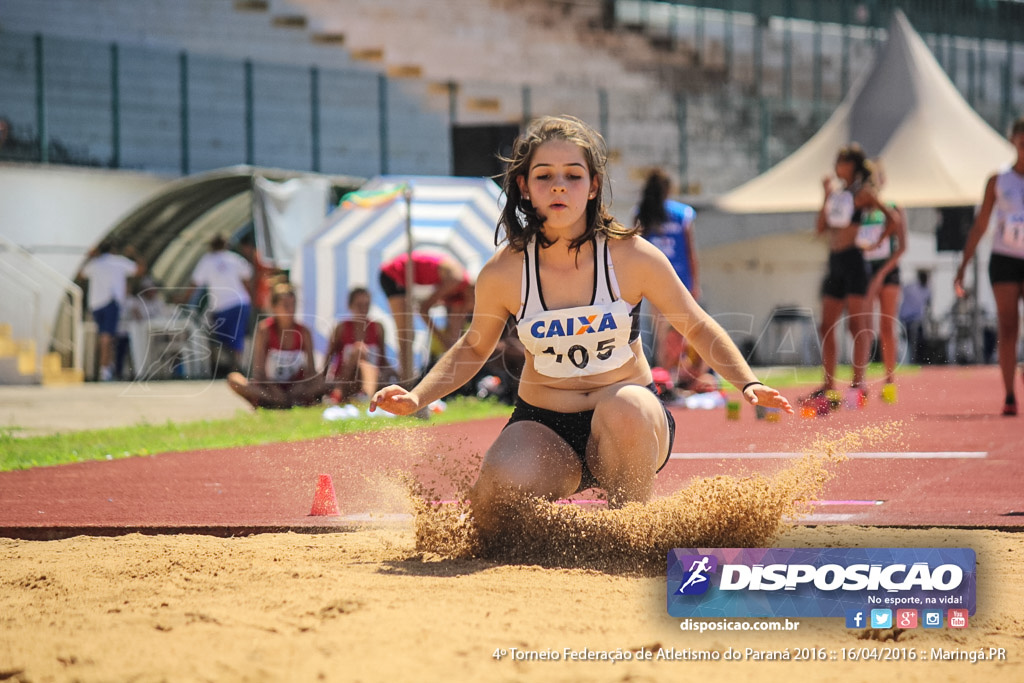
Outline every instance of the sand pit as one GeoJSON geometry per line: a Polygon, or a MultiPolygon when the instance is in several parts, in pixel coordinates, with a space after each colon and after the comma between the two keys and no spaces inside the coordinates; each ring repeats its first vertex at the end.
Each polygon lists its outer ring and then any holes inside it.
{"type": "MultiPolygon", "coordinates": [[[[908,680],[930,680],[939,672],[958,678],[970,662],[901,661],[911,652],[921,660],[934,658],[933,648],[958,654],[1003,647],[1007,657],[981,666],[1024,675],[1024,623],[1013,606],[1024,603],[1021,536],[992,531],[898,530],[858,527],[793,528],[787,523],[818,495],[842,455],[858,444],[884,437],[896,428],[882,426],[848,432],[843,438],[814,445],[807,455],[770,476],[710,477],[645,505],[633,504],[617,510],[529,500],[507,516],[507,531],[500,539],[481,542],[468,507],[454,502],[439,503],[429,484],[402,477],[410,488],[414,520],[381,528],[327,535],[269,534],[229,539],[185,535],[76,538],[50,542],[0,541],[0,635],[0,677],[15,680],[268,680],[422,681],[481,680],[654,680],[672,676],[761,680],[815,669],[814,678],[859,681],[883,667],[908,680]],[[672,547],[763,547],[936,546],[976,548],[980,575],[977,618],[967,631],[848,631],[841,620],[805,619],[791,632],[687,632],[666,611],[665,562],[672,547]],[[899,661],[843,661],[853,657],[900,657],[899,661]],[[717,657],[717,662],[664,658],[717,657]]],[[[468,461],[442,472],[440,478],[465,491],[476,467],[468,461]]],[[[393,504],[403,496],[398,478],[367,481],[393,504]]]]}
{"type": "Polygon", "coordinates": [[[967,630],[904,631],[893,641],[866,640],[836,619],[803,619],[795,632],[684,632],[665,612],[665,579],[575,569],[503,564],[480,560],[439,560],[415,551],[412,527],[323,535],[279,534],[226,539],[198,536],[80,537],[46,543],[0,539],[0,679],[26,681],[218,680],[281,681],[658,680],[828,680],[956,681],[985,677],[1000,681],[1024,681],[1024,545],[1019,534],[977,530],[903,530],[844,526],[790,529],[776,543],[797,547],[850,546],[951,546],[976,548],[978,559],[978,611],[967,630]],[[690,651],[788,651],[824,648],[835,661],[644,661],[612,662],[495,660],[496,649],[533,651],[674,649],[690,651]],[[842,661],[843,648],[886,654],[910,649],[930,655],[933,648],[962,653],[1005,647],[1007,661],[842,661]]]}

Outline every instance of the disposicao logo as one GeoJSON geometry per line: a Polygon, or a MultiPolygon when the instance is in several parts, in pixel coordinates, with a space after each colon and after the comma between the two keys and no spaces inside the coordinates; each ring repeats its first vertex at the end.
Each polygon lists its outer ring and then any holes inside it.
{"type": "Polygon", "coordinates": [[[975,552],[970,549],[923,548],[813,549],[722,548],[718,549],[673,549],[668,556],[667,587],[669,615],[681,617],[846,617],[848,621],[856,610],[868,615],[874,610],[912,609],[916,610],[957,608],[973,615],[975,607],[975,552]]]}
{"type": "Polygon", "coordinates": [[[711,584],[710,577],[717,569],[717,558],[712,555],[687,555],[679,558],[683,566],[687,568],[684,572],[682,585],[678,588],[678,595],[696,595],[705,593],[711,584]]]}

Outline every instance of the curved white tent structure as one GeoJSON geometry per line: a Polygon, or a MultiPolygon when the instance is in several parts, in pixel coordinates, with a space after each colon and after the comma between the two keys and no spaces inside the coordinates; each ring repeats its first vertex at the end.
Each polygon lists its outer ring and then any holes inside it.
{"type": "Polygon", "coordinates": [[[854,88],[818,132],[798,150],[771,169],[719,198],[715,207],[730,213],[771,213],[817,211],[822,201],[821,179],[832,169],[837,149],[851,142],[859,142],[871,158],[881,158],[886,180],[882,196],[907,208],[969,206],[980,202],[986,178],[999,167],[1012,162],[1015,152],[1007,140],[981,119],[965,101],[901,11],[895,11],[887,39],[872,68],[854,88]]]}
{"type": "MultiPolygon", "coordinates": [[[[385,324],[390,354],[395,354],[395,331],[386,298],[379,285],[378,275],[381,264],[406,251],[406,202],[400,194],[384,205],[368,208],[357,206],[339,208],[328,217],[322,229],[305,241],[296,257],[291,279],[299,288],[299,311],[305,323],[311,326],[317,351],[322,354],[335,323],[348,315],[347,301],[349,289],[359,286],[368,287],[372,297],[371,316],[385,324]]],[[[491,179],[423,176],[379,176],[360,188],[361,193],[385,192],[408,184],[411,188],[411,224],[415,249],[450,253],[475,275],[495,251],[494,236],[500,209],[500,188],[491,179]]],[[[426,328],[417,334],[416,348],[420,355],[426,350],[426,328]]]]}

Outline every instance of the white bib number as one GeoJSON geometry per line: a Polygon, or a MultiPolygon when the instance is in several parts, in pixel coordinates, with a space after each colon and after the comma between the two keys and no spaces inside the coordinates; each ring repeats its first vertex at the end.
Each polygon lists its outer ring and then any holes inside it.
{"type": "Polygon", "coordinates": [[[268,350],[266,371],[268,376],[272,381],[283,382],[295,378],[304,367],[304,355],[302,350],[284,350],[273,349],[268,350]]]}
{"type": "Polygon", "coordinates": [[[853,195],[848,190],[830,194],[826,204],[826,222],[829,227],[838,229],[848,227],[852,220],[855,208],[853,195]]]}
{"type": "MultiPolygon", "coordinates": [[[[590,351],[584,346],[580,344],[574,344],[563,353],[559,353],[553,346],[549,346],[542,352],[555,357],[555,363],[562,363],[567,361],[580,370],[586,369],[590,362],[590,351]]],[[[614,338],[597,341],[594,355],[599,360],[608,360],[615,349],[614,338]]]]}
{"type": "Polygon", "coordinates": [[[1024,213],[1018,213],[1009,214],[1006,220],[1004,228],[1002,232],[1002,240],[1005,245],[1016,250],[1024,249],[1024,213]]]}

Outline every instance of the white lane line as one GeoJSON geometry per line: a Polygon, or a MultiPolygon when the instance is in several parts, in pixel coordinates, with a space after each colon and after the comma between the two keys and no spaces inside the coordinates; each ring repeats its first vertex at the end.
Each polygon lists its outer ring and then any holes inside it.
{"type": "Polygon", "coordinates": [[[865,516],[861,514],[812,514],[806,516],[794,518],[786,518],[787,522],[800,524],[815,523],[828,523],[849,522],[864,518],[865,516]]]}
{"type": "MultiPolygon", "coordinates": [[[[948,451],[926,452],[914,451],[910,452],[857,452],[847,453],[846,457],[853,459],[983,459],[987,457],[987,451],[948,451]]],[[[786,452],[760,452],[685,453],[679,452],[670,454],[670,459],[681,460],[757,459],[790,459],[802,457],[806,453],[786,452]]]]}

